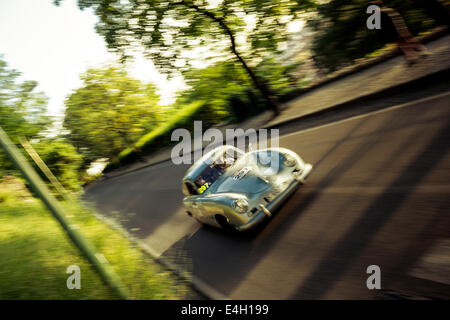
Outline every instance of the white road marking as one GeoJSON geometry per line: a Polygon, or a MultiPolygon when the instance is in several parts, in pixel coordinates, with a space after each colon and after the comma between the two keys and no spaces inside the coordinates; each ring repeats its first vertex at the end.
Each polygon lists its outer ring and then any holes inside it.
{"type": "Polygon", "coordinates": [[[319,189],[320,193],[333,194],[357,194],[355,195],[363,194],[367,195],[380,194],[378,193],[389,191],[393,193],[396,192],[404,192],[406,191],[414,193],[435,194],[450,194],[450,185],[435,185],[413,186],[384,187],[382,186],[368,186],[357,185],[349,187],[332,187],[323,189],[321,188],[308,188],[308,190],[312,190],[319,189]]]}

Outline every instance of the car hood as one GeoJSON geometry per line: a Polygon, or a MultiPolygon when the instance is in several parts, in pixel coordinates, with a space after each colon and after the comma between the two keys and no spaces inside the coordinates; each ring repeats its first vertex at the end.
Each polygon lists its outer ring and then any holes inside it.
{"type": "MultiPolygon", "coordinates": [[[[205,195],[212,194],[235,193],[245,194],[249,198],[254,198],[259,197],[262,193],[266,193],[272,189],[272,183],[271,179],[276,176],[276,172],[278,172],[279,167],[274,171],[268,166],[264,166],[259,163],[257,159],[261,153],[259,152],[246,153],[248,154],[241,158],[231,167],[210,187],[205,195]]],[[[275,156],[279,156],[277,151],[275,156]]]]}
{"type": "Polygon", "coordinates": [[[228,193],[239,193],[247,195],[250,198],[256,197],[263,193],[268,191],[272,187],[268,181],[258,174],[258,170],[253,166],[245,166],[238,169],[232,171],[223,176],[217,181],[213,185],[208,191],[215,194],[228,193]]]}

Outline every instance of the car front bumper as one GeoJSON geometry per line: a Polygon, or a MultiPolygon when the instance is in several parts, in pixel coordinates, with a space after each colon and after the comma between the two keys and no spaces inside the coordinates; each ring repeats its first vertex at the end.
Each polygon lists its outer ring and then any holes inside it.
{"type": "Polygon", "coordinates": [[[276,197],[273,201],[266,205],[260,204],[260,208],[252,218],[246,223],[235,228],[239,231],[245,231],[251,229],[260,223],[267,218],[271,216],[272,212],[276,210],[283,202],[284,200],[294,192],[301,183],[300,181],[294,180],[287,188],[276,197]]]}
{"type": "Polygon", "coordinates": [[[293,180],[286,189],[279,194],[273,201],[266,205],[260,204],[260,208],[256,213],[249,221],[244,224],[234,227],[239,231],[245,231],[253,228],[264,220],[272,216],[272,212],[273,212],[293,193],[294,193],[298,186],[304,184],[305,180],[309,175],[312,169],[312,164],[306,164],[305,169],[300,176],[293,180]]]}

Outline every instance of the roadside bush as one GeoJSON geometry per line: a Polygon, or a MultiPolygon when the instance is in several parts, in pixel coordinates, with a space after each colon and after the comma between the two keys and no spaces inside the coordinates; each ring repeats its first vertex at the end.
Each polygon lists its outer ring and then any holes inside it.
{"type": "MultiPolygon", "coordinates": [[[[64,141],[50,140],[43,140],[33,145],[33,147],[51,171],[63,186],[66,189],[73,192],[77,192],[81,190],[80,174],[80,170],[82,163],[82,157],[76,150],[74,146],[64,141]]],[[[46,182],[48,180],[36,165],[34,165],[36,170],[46,182]]]]}

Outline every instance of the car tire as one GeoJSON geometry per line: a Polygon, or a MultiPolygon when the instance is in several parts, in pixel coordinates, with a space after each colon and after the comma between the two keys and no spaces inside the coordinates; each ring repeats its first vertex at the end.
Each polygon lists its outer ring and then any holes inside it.
{"type": "Polygon", "coordinates": [[[231,224],[227,218],[222,215],[218,214],[214,216],[217,222],[221,227],[223,229],[229,231],[237,231],[237,229],[231,224]]]}

